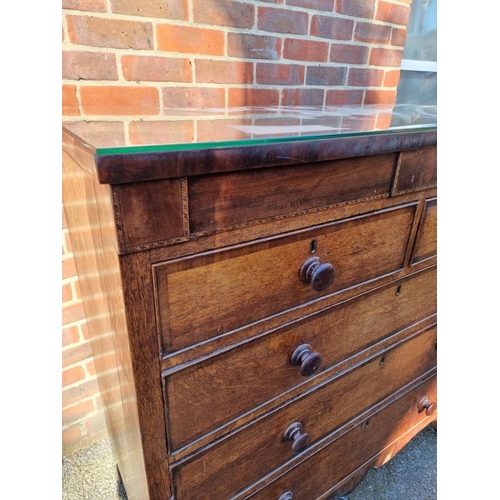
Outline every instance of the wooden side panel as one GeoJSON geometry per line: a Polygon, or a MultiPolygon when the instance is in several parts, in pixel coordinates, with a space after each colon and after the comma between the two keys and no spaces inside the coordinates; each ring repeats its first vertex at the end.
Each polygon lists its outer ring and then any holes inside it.
{"type": "MultiPolygon", "coordinates": [[[[308,460],[277,479],[268,486],[247,498],[254,500],[262,500],[279,499],[281,495],[288,491],[293,494],[293,500],[308,500],[326,498],[323,494],[332,489],[349,474],[363,465],[382,450],[387,449],[389,454],[391,448],[401,448],[404,442],[408,442],[419,430],[436,418],[436,414],[430,416],[418,411],[418,405],[421,399],[426,396],[432,401],[436,401],[436,377],[433,377],[352,429],[328,446],[322,449],[308,460]]],[[[344,495],[350,491],[343,491],[344,495]]],[[[386,457],[384,453],[379,455],[386,457]]]]}
{"type": "Polygon", "coordinates": [[[426,200],[424,210],[417,235],[412,260],[412,264],[419,262],[437,255],[437,198],[426,200]]]}
{"type": "Polygon", "coordinates": [[[117,242],[112,205],[110,186],[98,184],[91,176],[86,173],[63,151],[63,200],[83,301],[106,419],[108,430],[112,441],[113,453],[123,477],[129,500],[145,500],[156,498],[149,493],[152,484],[159,486],[167,494],[170,490],[169,478],[163,469],[154,464],[148,454],[143,455],[146,445],[140,432],[144,429],[143,411],[141,406],[143,394],[138,399],[133,357],[128,338],[129,334],[122,282],[122,273],[117,252],[117,242]]]}
{"type": "Polygon", "coordinates": [[[416,205],[408,205],[402,207],[306,230],[284,237],[276,238],[219,252],[213,252],[161,265],[156,268],[161,333],[164,349],[168,351],[174,351],[219,335],[337,291],[401,269],[416,205]],[[299,271],[303,263],[311,257],[311,241],[316,240],[315,254],[321,261],[331,263],[336,271],[335,282],[328,288],[320,292],[313,290],[311,286],[301,281],[299,271]]]}
{"type": "Polygon", "coordinates": [[[375,404],[429,371],[436,367],[436,328],[434,327],[379,355],[357,368],[290,403],[259,420],[174,470],[176,486],[176,499],[202,498],[203,491],[210,491],[214,498],[230,498],[293,458],[292,444],[283,438],[285,431],[290,424],[298,421],[302,426],[302,432],[309,434],[312,445],[375,404]]]}
{"type": "Polygon", "coordinates": [[[415,191],[431,188],[437,186],[437,147],[423,149],[412,151],[402,152],[397,170],[393,191],[393,195],[401,194],[406,192],[415,191]]]}
{"type": "Polygon", "coordinates": [[[346,202],[389,195],[395,164],[396,154],[388,154],[313,164],[244,171],[226,174],[195,177],[188,180],[190,231],[195,233],[262,220],[277,216],[315,209],[346,202]]]}
{"type": "Polygon", "coordinates": [[[169,435],[172,451],[182,446],[289,389],[311,379],[301,376],[299,368],[290,365],[290,357],[295,348],[306,343],[322,356],[321,372],[390,335],[436,312],[436,267],[393,283],[375,291],[360,296],[277,330],[268,335],[166,377],[165,386],[169,424],[169,435]]]}

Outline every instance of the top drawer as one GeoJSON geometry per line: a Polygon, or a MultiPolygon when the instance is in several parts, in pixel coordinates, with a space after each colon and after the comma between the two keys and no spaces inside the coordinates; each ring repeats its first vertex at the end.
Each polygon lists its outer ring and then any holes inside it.
{"type": "Polygon", "coordinates": [[[432,188],[437,186],[437,147],[411,151],[402,152],[399,159],[392,194],[395,195],[432,188]]]}
{"type": "Polygon", "coordinates": [[[178,350],[223,334],[341,290],[398,270],[402,268],[415,211],[416,204],[408,204],[341,221],[335,222],[253,243],[201,254],[160,264],[154,266],[162,345],[164,353],[178,350]],[[309,267],[303,266],[314,258],[318,260],[309,267]]]}
{"type": "Polygon", "coordinates": [[[396,162],[396,153],[349,159],[320,162],[315,164],[286,166],[271,169],[267,168],[222,174],[201,176],[190,178],[188,182],[189,220],[191,234],[234,226],[320,208],[341,203],[389,195],[396,162]]]}

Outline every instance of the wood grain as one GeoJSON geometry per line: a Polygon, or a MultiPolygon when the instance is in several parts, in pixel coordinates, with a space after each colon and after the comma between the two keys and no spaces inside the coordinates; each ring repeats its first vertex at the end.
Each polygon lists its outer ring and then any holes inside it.
{"type": "Polygon", "coordinates": [[[298,369],[290,364],[290,355],[299,344],[308,343],[323,359],[319,374],[382,339],[436,312],[436,269],[432,268],[427,271],[396,282],[368,294],[353,299],[288,325],[237,349],[233,349],[208,360],[172,374],[165,379],[165,397],[167,402],[171,451],[175,450],[287,390],[306,381],[298,369]],[[211,415],[210,419],[206,418],[207,413],[211,415]]]}
{"type": "MultiPolygon", "coordinates": [[[[392,446],[400,448],[404,442],[408,442],[416,432],[433,420],[424,413],[418,413],[417,406],[419,400],[425,395],[434,398],[436,391],[436,378],[432,378],[371,417],[345,434],[300,465],[282,476],[265,488],[247,498],[254,500],[268,500],[277,498],[286,491],[292,491],[294,500],[310,500],[325,497],[321,494],[328,492],[328,499],[334,495],[333,487],[353,471],[359,468],[368,461],[367,457],[372,457],[384,449],[390,450],[392,446]]],[[[342,494],[350,492],[343,489],[342,494]]]]}
{"type": "Polygon", "coordinates": [[[401,153],[400,161],[397,170],[393,190],[393,195],[397,195],[402,193],[430,188],[437,186],[437,147],[432,147],[411,151],[401,153]]]}
{"type": "Polygon", "coordinates": [[[299,212],[322,207],[389,194],[396,163],[396,154],[365,157],[270,169],[260,169],[216,175],[193,177],[188,180],[190,229],[193,233],[206,231],[256,220],[262,220],[280,215],[299,212]]]}
{"type": "Polygon", "coordinates": [[[156,266],[161,334],[164,351],[171,352],[226,333],[232,330],[326,295],[400,269],[403,261],[416,205],[408,205],[295,233],[284,237],[270,239],[257,243],[223,251],[204,254],[156,266]],[[335,282],[323,292],[317,292],[299,279],[299,271],[304,261],[309,257],[312,239],[317,241],[316,255],[323,261],[333,264],[336,270],[335,282]]]}
{"type": "Polygon", "coordinates": [[[415,245],[412,257],[412,264],[428,259],[437,255],[437,198],[426,200],[415,243],[415,245]]]}

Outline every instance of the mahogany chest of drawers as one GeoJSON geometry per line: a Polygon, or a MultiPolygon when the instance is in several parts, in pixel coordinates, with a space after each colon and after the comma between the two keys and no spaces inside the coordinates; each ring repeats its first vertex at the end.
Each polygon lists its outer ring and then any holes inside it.
{"type": "Polygon", "coordinates": [[[63,191],[65,208],[113,450],[130,500],[308,500],[334,498],[352,490],[370,467],[382,465],[437,416],[436,381],[437,337],[436,280],[437,250],[436,129],[344,136],[204,147],[99,153],[69,130],[63,132],[63,191]]]}

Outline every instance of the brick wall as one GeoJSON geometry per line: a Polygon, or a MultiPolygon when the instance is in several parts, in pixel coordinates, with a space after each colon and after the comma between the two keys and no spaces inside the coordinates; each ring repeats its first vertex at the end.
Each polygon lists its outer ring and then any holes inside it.
{"type": "MultiPolygon", "coordinates": [[[[161,119],[162,107],[317,106],[377,104],[393,105],[395,99],[411,0],[63,0],[62,43],[63,47],[62,90],[63,120],[119,120],[124,136],[132,142],[140,142],[140,129],[158,125],[147,122],[161,119]]],[[[68,452],[105,437],[106,433],[96,378],[70,243],[63,219],[63,375],[63,451],[68,452]]],[[[208,122],[184,119],[170,126],[167,132],[175,137],[203,137],[208,122]]]]}

